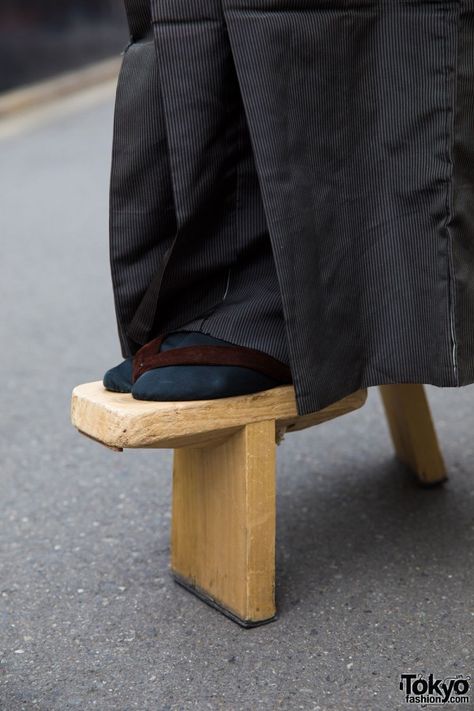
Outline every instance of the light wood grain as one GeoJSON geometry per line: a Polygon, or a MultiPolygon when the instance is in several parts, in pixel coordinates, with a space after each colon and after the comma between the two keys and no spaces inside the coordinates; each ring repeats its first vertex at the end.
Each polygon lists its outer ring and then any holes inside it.
{"type": "Polygon", "coordinates": [[[433,484],[441,482],[447,478],[445,466],[433,423],[427,398],[423,385],[419,384],[398,384],[396,385],[384,385],[379,388],[387,418],[391,435],[397,455],[418,477],[423,484],[433,484]]]}
{"type": "Polygon", "coordinates": [[[213,447],[179,449],[174,454],[172,536],[172,570],[179,580],[238,619],[242,624],[253,624],[267,620],[275,615],[275,425],[272,420],[246,425],[224,442],[213,447]]]}
{"type": "MultiPolygon", "coordinates": [[[[275,617],[275,441],[279,442],[284,433],[315,425],[360,408],[366,402],[367,390],[361,390],[315,413],[298,417],[293,386],[285,386],[252,395],[214,400],[183,402],[148,402],[134,400],[131,395],[107,392],[100,381],[77,386],[73,392],[71,410],[72,423],[83,433],[113,449],[134,448],[174,448],[172,538],[172,571],[177,580],[243,625],[259,624],[275,617]]],[[[381,386],[380,391],[397,454],[426,485],[436,483],[447,478],[423,385],[402,384],[381,386]]]]}
{"type": "Polygon", "coordinates": [[[131,395],[108,392],[99,381],[76,386],[72,395],[71,416],[73,424],[83,433],[110,447],[117,448],[171,448],[204,446],[231,435],[244,425],[269,420],[275,420],[279,433],[286,430],[291,431],[315,425],[360,408],[366,402],[367,390],[360,390],[314,414],[298,417],[293,386],[284,386],[251,395],[203,401],[175,402],[152,402],[135,400],[131,395]]]}

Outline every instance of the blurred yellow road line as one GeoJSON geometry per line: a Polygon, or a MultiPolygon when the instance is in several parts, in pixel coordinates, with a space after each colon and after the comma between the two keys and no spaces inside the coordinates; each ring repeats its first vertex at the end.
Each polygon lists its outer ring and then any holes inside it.
{"type": "Polygon", "coordinates": [[[114,58],[80,70],[61,75],[53,79],[0,95],[0,140],[17,135],[41,125],[58,120],[77,111],[96,105],[114,97],[117,79],[121,59],[114,58]]]}
{"type": "Polygon", "coordinates": [[[120,66],[120,57],[116,57],[95,63],[72,71],[62,73],[45,80],[0,94],[0,120],[22,110],[38,107],[41,104],[96,85],[113,79],[117,76],[120,66]]]}

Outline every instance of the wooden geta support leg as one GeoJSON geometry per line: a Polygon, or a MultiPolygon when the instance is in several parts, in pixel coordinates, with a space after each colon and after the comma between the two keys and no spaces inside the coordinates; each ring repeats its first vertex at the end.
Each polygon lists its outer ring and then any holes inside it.
{"type": "Polygon", "coordinates": [[[397,384],[395,385],[383,385],[379,387],[392,438],[397,455],[417,476],[421,484],[430,486],[444,482],[447,478],[445,466],[433,423],[427,398],[423,385],[419,384],[397,384]]]}
{"type": "Polygon", "coordinates": [[[178,582],[244,626],[254,626],[275,619],[275,468],[276,462],[275,421],[263,421],[244,426],[225,440],[202,447],[183,448],[174,450],[172,529],[172,572],[178,582]]]}
{"type": "Polygon", "coordinates": [[[101,381],[81,385],[74,389],[71,406],[72,421],[79,431],[109,447],[120,450],[127,448],[174,448],[172,544],[172,572],[179,582],[244,626],[255,626],[275,618],[275,490],[276,438],[280,441],[283,434],[316,425],[360,408],[366,402],[367,390],[360,390],[317,412],[298,416],[293,386],[283,386],[250,395],[206,401],[170,402],[136,401],[131,395],[106,391],[101,381]]]}

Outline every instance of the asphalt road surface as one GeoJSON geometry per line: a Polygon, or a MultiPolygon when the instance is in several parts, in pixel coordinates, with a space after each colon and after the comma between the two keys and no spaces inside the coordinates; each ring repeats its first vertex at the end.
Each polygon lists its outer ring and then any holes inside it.
{"type": "Polygon", "coordinates": [[[70,392],[75,384],[101,378],[103,371],[120,360],[108,264],[107,205],[113,105],[110,90],[85,99],[0,127],[0,295],[1,299],[0,614],[0,708],[4,711],[66,711],[70,709],[110,711],[227,710],[390,711],[409,708],[399,687],[401,674],[434,675],[439,678],[473,675],[474,651],[474,387],[427,390],[451,478],[443,488],[422,490],[407,470],[395,460],[377,389],[371,389],[366,408],[302,433],[288,435],[278,450],[277,622],[256,629],[244,630],[175,584],[169,575],[170,451],[132,451],[116,454],[79,435],[69,423],[70,392]]]}

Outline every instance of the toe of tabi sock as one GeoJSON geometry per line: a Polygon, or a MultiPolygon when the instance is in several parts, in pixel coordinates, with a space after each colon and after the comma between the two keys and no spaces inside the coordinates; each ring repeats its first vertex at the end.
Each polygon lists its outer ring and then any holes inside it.
{"type": "Polygon", "coordinates": [[[108,370],[103,377],[103,384],[106,389],[115,392],[126,393],[130,393],[132,388],[132,380],[133,358],[128,358],[118,365],[108,370]]]}

